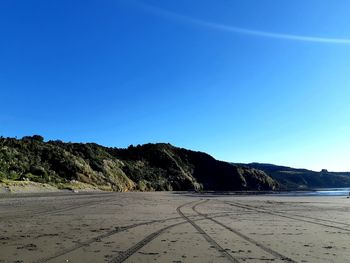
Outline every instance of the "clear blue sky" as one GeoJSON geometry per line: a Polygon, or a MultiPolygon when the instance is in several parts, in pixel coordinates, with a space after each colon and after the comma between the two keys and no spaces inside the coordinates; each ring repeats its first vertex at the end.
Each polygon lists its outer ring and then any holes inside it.
{"type": "Polygon", "coordinates": [[[266,162],[313,169],[350,170],[350,15],[350,0],[183,0],[171,1],[139,0],[106,0],[102,1],[40,0],[1,0],[0,6],[0,135],[14,137],[40,133],[47,139],[61,139],[65,141],[90,142],[119,147],[150,142],[169,142],[178,146],[207,152],[219,159],[236,162],[266,162]]]}

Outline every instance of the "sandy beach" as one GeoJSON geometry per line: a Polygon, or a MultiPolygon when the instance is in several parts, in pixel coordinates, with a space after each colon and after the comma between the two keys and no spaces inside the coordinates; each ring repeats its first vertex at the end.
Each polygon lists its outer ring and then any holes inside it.
{"type": "Polygon", "coordinates": [[[59,193],[18,194],[2,194],[0,200],[0,262],[349,262],[350,250],[348,246],[350,239],[350,200],[343,196],[333,197],[296,197],[252,195],[248,196],[165,192],[95,193],[59,193]]]}

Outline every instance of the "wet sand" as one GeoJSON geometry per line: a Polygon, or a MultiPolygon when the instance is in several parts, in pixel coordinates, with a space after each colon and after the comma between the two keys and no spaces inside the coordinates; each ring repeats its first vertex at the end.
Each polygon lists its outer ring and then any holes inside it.
{"type": "Polygon", "coordinates": [[[337,197],[329,197],[245,196],[185,193],[157,192],[155,193],[52,193],[9,195],[0,195],[0,262],[338,262],[350,262],[350,200],[343,196],[337,197]]]}

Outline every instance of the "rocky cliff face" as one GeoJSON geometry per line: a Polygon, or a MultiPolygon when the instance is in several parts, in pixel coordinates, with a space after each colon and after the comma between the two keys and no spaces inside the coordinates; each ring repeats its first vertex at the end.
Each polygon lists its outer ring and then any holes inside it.
{"type": "Polygon", "coordinates": [[[201,152],[196,152],[176,147],[169,144],[148,144],[136,146],[131,146],[126,149],[109,148],[94,144],[64,143],[60,141],[53,141],[45,142],[41,136],[31,136],[19,140],[12,138],[0,138],[0,179],[27,180],[52,184],[64,188],[74,183],[78,182],[106,190],[120,191],[139,190],[143,191],[164,190],[273,190],[278,188],[278,183],[261,171],[256,169],[228,163],[216,160],[209,155],[201,152]]]}

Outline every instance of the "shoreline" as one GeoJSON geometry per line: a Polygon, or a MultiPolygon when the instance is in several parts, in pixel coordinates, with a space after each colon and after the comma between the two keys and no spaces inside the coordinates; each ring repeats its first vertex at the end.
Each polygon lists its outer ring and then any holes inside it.
{"type": "MultiPolygon", "coordinates": [[[[0,183],[0,196],[23,194],[27,194],[54,193],[94,193],[98,192],[103,193],[118,193],[120,192],[102,190],[95,186],[89,185],[79,182],[74,182],[66,185],[62,188],[45,183],[41,183],[30,181],[24,181],[2,180],[0,183]]],[[[204,196],[216,195],[231,196],[269,195],[274,196],[316,196],[320,195],[331,196],[345,196],[350,197],[350,188],[346,187],[340,188],[321,188],[299,189],[268,190],[251,190],[229,191],[192,191],[194,190],[186,191],[137,191],[126,191],[129,192],[159,192],[182,193],[193,193],[204,196]]]]}

